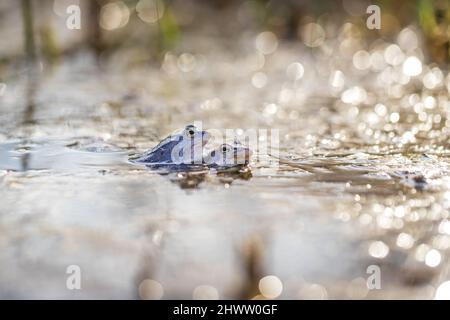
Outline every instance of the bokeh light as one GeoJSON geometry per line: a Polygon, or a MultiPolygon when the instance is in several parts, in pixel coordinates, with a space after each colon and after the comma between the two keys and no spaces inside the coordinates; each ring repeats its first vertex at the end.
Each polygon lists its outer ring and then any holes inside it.
{"type": "Polygon", "coordinates": [[[384,242],[380,241],[375,241],[371,243],[368,250],[369,253],[372,257],[382,259],[386,257],[389,253],[389,248],[384,242]]]}
{"type": "Polygon", "coordinates": [[[139,18],[144,22],[152,24],[157,22],[164,15],[165,9],[164,2],[160,0],[139,0],[136,6],[136,11],[139,18]]]}
{"type": "Polygon", "coordinates": [[[441,283],[437,289],[435,295],[434,299],[437,300],[450,300],[450,281],[446,281],[442,283],[441,283]]]}
{"type": "Polygon", "coordinates": [[[263,296],[269,299],[274,299],[280,296],[283,290],[283,285],[280,279],[277,277],[273,275],[269,275],[262,278],[259,282],[259,286],[258,286],[260,291],[263,296]]]}
{"type": "Polygon", "coordinates": [[[193,296],[192,296],[194,300],[215,300],[219,299],[219,295],[218,291],[215,287],[208,285],[200,285],[195,288],[193,292],[193,296]]]}
{"type": "Polygon", "coordinates": [[[100,19],[99,23],[102,28],[106,30],[112,30],[124,27],[129,22],[130,12],[126,4],[121,1],[116,1],[118,2],[113,2],[105,4],[101,9],[100,15],[100,19]]]}
{"type": "Polygon", "coordinates": [[[267,31],[261,33],[256,37],[255,42],[256,49],[261,53],[265,55],[266,55],[273,53],[277,49],[278,45],[278,38],[273,32],[267,31]]]}
{"type": "Polygon", "coordinates": [[[157,281],[152,279],[144,279],[139,285],[139,295],[141,299],[146,300],[158,300],[162,298],[164,294],[164,290],[162,285],[157,281]]]}

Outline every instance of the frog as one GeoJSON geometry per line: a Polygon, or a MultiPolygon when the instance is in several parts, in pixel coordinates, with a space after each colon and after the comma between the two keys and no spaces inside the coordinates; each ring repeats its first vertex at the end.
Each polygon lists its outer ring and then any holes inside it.
{"type": "Polygon", "coordinates": [[[200,169],[204,168],[203,155],[203,148],[210,138],[210,134],[204,130],[200,130],[194,125],[188,125],[183,129],[175,132],[166,137],[154,147],[135,159],[130,159],[131,162],[139,164],[143,164],[148,167],[154,169],[167,169],[170,171],[186,171],[200,169]]]}
{"type": "Polygon", "coordinates": [[[208,166],[208,168],[213,169],[220,172],[225,172],[238,171],[243,168],[248,167],[250,159],[252,153],[250,149],[242,144],[236,139],[232,144],[228,143],[223,143],[217,148],[213,150],[204,157],[204,164],[208,166]]]}

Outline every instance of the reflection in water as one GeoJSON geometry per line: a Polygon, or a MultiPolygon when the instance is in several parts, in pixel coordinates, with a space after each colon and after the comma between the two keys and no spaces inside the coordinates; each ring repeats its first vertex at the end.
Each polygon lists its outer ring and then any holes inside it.
{"type": "Polygon", "coordinates": [[[207,174],[208,173],[202,172],[186,172],[182,173],[176,173],[169,179],[173,182],[179,185],[181,188],[186,189],[190,189],[198,187],[201,183],[205,181],[207,174]]]}
{"type": "Polygon", "coordinates": [[[220,171],[218,172],[214,170],[209,171],[205,170],[197,172],[181,172],[174,174],[169,174],[171,181],[177,184],[184,189],[189,189],[198,187],[201,183],[207,181],[211,183],[216,182],[222,184],[227,188],[232,184],[234,180],[238,179],[245,180],[249,180],[252,176],[250,167],[244,166],[245,167],[232,170],[228,172],[226,171],[220,171]]]}
{"type": "Polygon", "coordinates": [[[50,169],[59,170],[81,170],[88,167],[103,169],[108,166],[114,165],[119,166],[127,166],[127,153],[123,151],[114,151],[104,152],[88,151],[93,146],[87,146],[87,150],[75,150],[67,147],[63,141],[40,141],[36,143],[29,143],[15,142],[0,144],[0,169],[17,171],[40,170],[46,170],[50,169]]]}
{"type": "Polygon", "coordinates": [[[23,124],[31,124],[35,123],[34,116],[36,107],[35,104],[35,97],[38,84],[39,80],[39,76],[36,70],[35,71],[35,66],[30,65],[27,72],[26,76],[25,101],[25,109],[23,119],[23,124]]]}
{"type": "Polygon", "coordinates": [[[20,156],[21,170],[22,171],[26,171],[30,169],[29,164],[30,157],[30,153],[25,153],[20,156]]]}

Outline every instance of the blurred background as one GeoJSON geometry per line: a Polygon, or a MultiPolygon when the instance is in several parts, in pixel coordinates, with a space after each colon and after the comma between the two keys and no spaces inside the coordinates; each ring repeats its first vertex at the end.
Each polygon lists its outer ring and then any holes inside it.
{"type": "MultiPolygon", "coordinates": [[[[188,43],[191,36],[215,38],[207,47],[219,46],[219,42],[238,42],[259,30],[271,31],[279,40],[301,43],[310,48],[318,49],[343,36],[342,31],[352,32],[355,40],[351,49],[356,50],[376,39],[389,41],[397,38],[404,28],[412,25],[419,30],[429,60],[443,65],[448,62],[448,42],[449,4],[446,0],[388,1],[355,1],[351,0],[335,1],[226,1],[214,0],[205,2],[191,1],[155,1],[151,0],[133,1],[85,1],[81,0],[31,1],[3,1],[1,5],[2,41],[1,48],[2,64],[30,55],[36,55],[41,61],[51,65],[59,58],[84,50],[90,49],[103,58],[109,57],[119,50],[127,50],[129,63],[159,62],[168,51],[180,52],[196,47],[188,43]],[[370,14],[365,11],[372,4],[379,6],[382,14],[382,28],[373,30],[367,29],[366,22],[370,14]],[[71,4],[81,9],[78,16],[79,26],[71,30],[69,26],[74,21],[69,17],[78,12],[72,11],[71,4]]],[[[354,53],[348,48],[347,54],[354,53]]]]}
{"type": "Polygon", "coordinates": [[[450,80],[448,65],[450,57],[450,2],[442,0],[357,1],[353,0],[325,1],[141,0],[137,1],[77,0],[2,0],[0,10],[0,298],[215,299],[450,299],[450,279],[448,257],[450,246],[449,196],[450,80]],[[171,131],[200,120],[204,128],[235,129],[238,137],[248,129],[279,130],[279,160],[253,149],[252,177],[178,174],[165,176],[127,163],[128,157],[153,147],[171,131]],[[67,266],[81,266],[82,290],[66,289],[67,266]],[[367,288],[368,267],[380,267],[381,289],[367,288]],[[380,7],[380,29],[368,28],[369,5],[380,7]]]}

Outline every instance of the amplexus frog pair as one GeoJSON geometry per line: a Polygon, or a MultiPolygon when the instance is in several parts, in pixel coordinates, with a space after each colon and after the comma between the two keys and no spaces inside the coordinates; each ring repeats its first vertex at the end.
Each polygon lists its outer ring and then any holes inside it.
{"type": "Polygon", "coordinates": [[[166,169],[172,171],[189,171],[207,168],[215,169],[219,171],[236,170],[248,165],[251,153],[250,149],[235,140],[232,144],[225,143],[207,153],[205,147],[212,136],[206,131],[199,130],[193,125],[188,125],[182,130],[172,134],[165,138],[156,146],[137,158],[130,161],[144,164],[149,167],[155,169],[166,169]]]}

